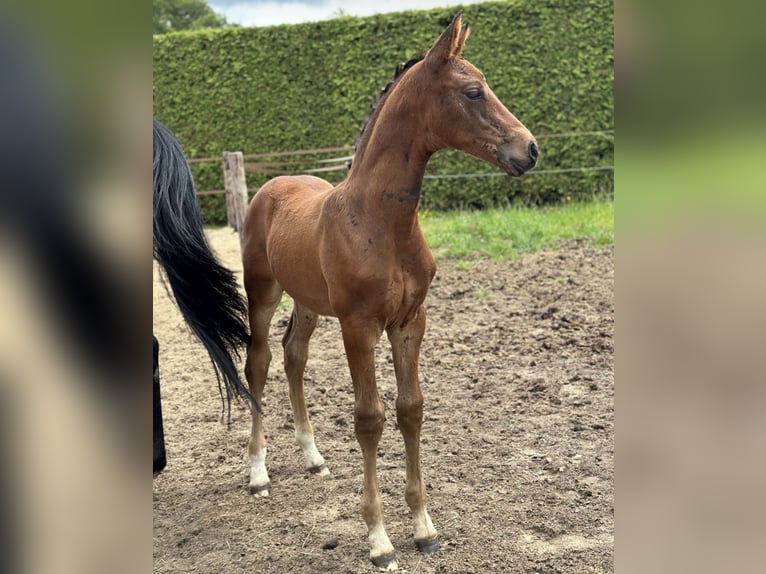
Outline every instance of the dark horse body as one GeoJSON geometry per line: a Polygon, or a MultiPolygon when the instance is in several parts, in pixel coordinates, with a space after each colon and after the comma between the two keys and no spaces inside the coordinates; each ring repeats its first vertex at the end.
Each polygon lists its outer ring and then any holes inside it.
{"type": "MultiPolygon", "coordinates": [[[[246,323],[247,309],[243,296],[239,293],[235,275],[220,264],[212,253],[205,237],[201,215],[196,199],[192,176],[179,142],[167,128],[155,119],[153,125],[153,255],[165,273],[168,283],[186,323],[208,352],[217,374],[219,386],[223,383],[227,399],[236,396],[252,400],[250,393],[243,384],[234,360],[250,341],[246,323]]],[[[157,339],[153,337],[153,468],[155,474],[165,467],[166,459],[160,397],[158,357],[159,345],[157,339]]]]}

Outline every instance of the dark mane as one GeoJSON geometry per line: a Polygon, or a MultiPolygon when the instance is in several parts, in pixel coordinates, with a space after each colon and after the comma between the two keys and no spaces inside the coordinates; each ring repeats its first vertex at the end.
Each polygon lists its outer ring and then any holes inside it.
{"type": "MultiPolygon", "coordinates": [[[[382,106],[391,88],[401,76],[415,64],[423,60],[425,56],[425,52],[411,58],[407,61],[397,65],[392,80],[385,85],[382,89],[375,104],[372,105],[369,111],[360,131],[359,136],[354,146],[354,154],[362,148],[364,143],[366,143],[367,129],[373,121],[377,113],[382,106]]],[[[353,161],[349,159],[348,168],[350,169],[353,161]]]]}
{"type": "Polygon", "coordinates": [[[415,64],[421,61],[425,58],[425,52],[420,54],[413,57],[406,62],[401,63],[397,65],[394,76],[392,80],[382,91],[386,91],[396,79],[415,64]]]}

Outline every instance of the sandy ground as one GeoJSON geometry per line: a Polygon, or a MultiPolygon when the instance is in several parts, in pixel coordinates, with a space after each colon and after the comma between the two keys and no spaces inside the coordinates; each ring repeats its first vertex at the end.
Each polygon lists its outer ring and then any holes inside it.
{"type": "MultiPolygon", "coordinates": [[[[614,484],[614,273],[612,249],[597,249],[584,240],[568,242],[556,251],[534,253],[510,264],[477,259],[464,263],[442,259],[427,300],[428,326],[421,357],[421,374],[425,403],[422,463],[429,499],[429,510],[441,538],[441,550],[434,556],[423,556],[413,547],[411,522],[405,501],[403,444],[395,423],[395,383],[387,339],[381,339],[377,354],[378,383],[388,416],[377,459],[387,530],[396,549],[401,572],[449,572],[572,573],[613,572],[614,484]]],[[[154,333],[160,341],[160,366],[169,464],[154,481],[154,571],[159,573],[300,572],[356,573],[377,571],[368,560],[366,528],[359,512],[362,479],[361,454],[353,434],[353,395],[337,320],[322,318],[313,337],[306,375],[306,393],[318,446],[331,468],[329,477],[308,476],[294,438],[280,343],[291,307],[280,308],[273,319],[271,372],[263,403],[269,451],[268,464],[273,490],[269,499],[249,496],[247,450],[251,417],[245,407],[233,406],[231,428],[221,422],[221,401],[211,367],[200,344],[193,339],[154,270],[154,333]],[[321,548],[335,538],[336,548],[321,548]]],[[[209,232],[212,245],[227,267],[241,271],[238,240],[234,233],[226,229],[209,232]]]]}

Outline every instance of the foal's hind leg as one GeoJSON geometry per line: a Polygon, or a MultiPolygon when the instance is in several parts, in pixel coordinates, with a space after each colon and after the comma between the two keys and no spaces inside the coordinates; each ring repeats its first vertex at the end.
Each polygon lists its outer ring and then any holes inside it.
{"type": "Polygon", "coordinates": [[[296,303],[282,342],[284,349],[284,365],[289,384],[289,393],[295,424],[295,436],[304,456],[306,467],[312,474],[327,475],[329,471],[322,456],[316,448],[313,431],[305,401],[304,392],[304,373],[308,355],[309,340],[317,324],[317,314],[296,303]]]}
{"type": "MultiPolygon", "coordinates": [[[[245,371],[250,390],[256,400],[261,404],[271,358],[268,340],[270,322],[281,298],[282,290],[277,281],[261,281],[256,284],[247,286],[251,340],[248,350],[245,371]]],[[[248,451],[251,465],[249,485],[250,493],[262,496],[269,496],[271,486],[265,463],[267,449],[262,423],[262,418],[256,409],[252,409],[252,428],[248,451]]]]}
{"type": "Polygon", "coordinates": [[[395,325],[386,330],[392,346],[393,357],[398,390],[396,402],[397,421],[404,440],[406,460],[406,482],[405,497],[413,515],[415,544],[419,550],[425,554],[435,553],[439,547],[437,532],[426,509],[426,492],[420,464],[420,435],[423,413],[423,398],[418,379],[418,363],[421,344],[425,329],[425,310],[422,306],[417,315],[403,327],[395,325]]]}

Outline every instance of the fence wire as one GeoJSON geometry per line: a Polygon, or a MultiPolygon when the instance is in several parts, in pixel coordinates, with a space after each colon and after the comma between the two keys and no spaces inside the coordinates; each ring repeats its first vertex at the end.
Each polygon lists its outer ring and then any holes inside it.
{"type": "MultiPolygon", "coordinates": [[[[536,175],[567,173],[598,171],[605,171],[614,170],[614,166],[595,166],[591,167],[569,168],[539,170],[533,170],[525,173],[525,177],[536,175]]],[[[466,178],[489,177],[507,177],[507,174],[502,172],[488,172],[486,173],[458,174],[445,174],[425,175],[424,179],[451,179],[466,178]]]]}
{"type": "Polygon", "coordinates": [[[565,132],[550,134],[545,134],[537,135],[536,139],[552,138],[573,137],[589,135],[610,135],[614,134],[614,130],[608,130],[587,131],[579,132],[565,132]]]}
{"type": "MultiPolygon", "coordinates": [[[[252,159],[269,158],[349,151],[354,150],[349,145],[329,148],[262,153],[244,155],[245,160],[252,159]]],[[[614,165],[604,166],[558,168],[535,170],[526,173],[525,177],[554,174],[580,173],[598,171],[614,171],[614,165]]],[[[614,135],[614,129],[564,132],[536,135],[537,139],[569,138],[574,137],[604,135],[614,135]]],[[[439,174],[425,175],[423,179],[466,179],[486,177],[508,177],[504,172],[488,172],[486,173],[452,174],[439,174]]],[[[343,165],[320,167],[301,171],[301,173],[334,171],[346,168],[345,162],[343,165]]],[[[209,163],[222,161],[222,157],[209,157],[205,158],[190,158],[188,163],[209,163]]],[[[353,159],[353,155],[337,158],[333,158],[316,160],[311,163],[324,164],[353,159]]],[[[211,190],[207,191],[198,191],[197,195],[211,195],[225,193],[225,190],[211,190]]]]}

